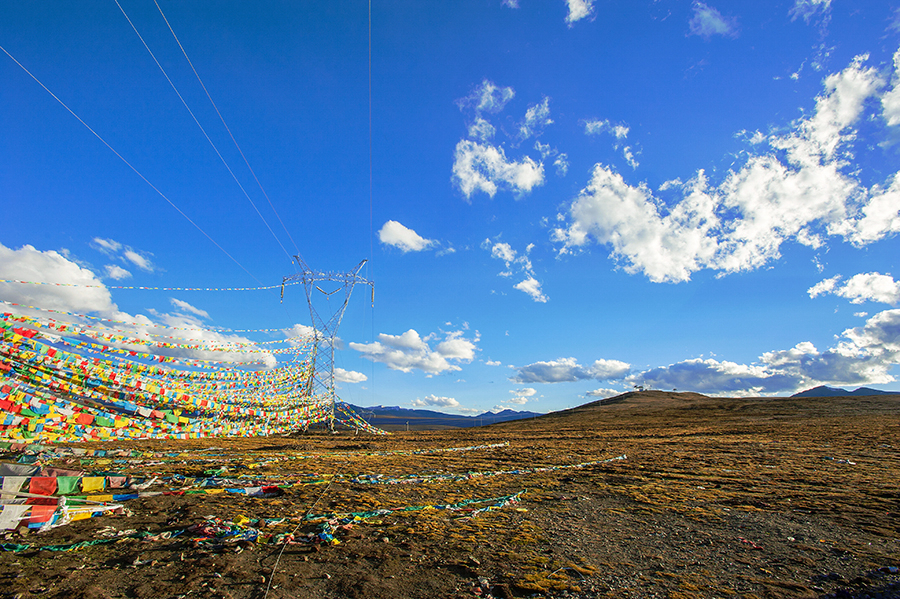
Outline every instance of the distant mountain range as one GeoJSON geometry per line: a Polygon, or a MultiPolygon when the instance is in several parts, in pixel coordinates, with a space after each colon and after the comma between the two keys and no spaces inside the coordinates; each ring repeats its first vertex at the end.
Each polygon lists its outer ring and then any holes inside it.
{"type": "Polygon", "coordinates": [[[851,391],[840,388],[835,388],[824,386],[819,386],[814,388],[794,394],[790,397],[796,398],[809,397],[825,397],[848,396],[864,396],[887,395],[900,395],[900,392],[895,392],[878,390],[865,387],[861,387],[851,391]]]}
{"type": "Polygon", "coordinates": [[[387,430],[404,430],[408,426],[410,430],[423,429],[456,428],[480,426],[515,420],[534,418],[543,414],[527,411],[517,411],[508,409],[498,412],[487,412],[474,416],[467,416],[443,413],[431,410],[409,409],[396,406],[382,406],[362,407],[348,404],[354,411],[374,426],[387,430]]]}

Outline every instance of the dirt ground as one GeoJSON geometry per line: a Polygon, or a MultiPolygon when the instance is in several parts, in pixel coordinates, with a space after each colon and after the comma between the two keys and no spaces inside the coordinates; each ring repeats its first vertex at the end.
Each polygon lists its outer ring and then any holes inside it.
{"type": "Polygon", "coordinates": [[[399,432],[389,436],[316,433],[287,438],[139,442],[116,445],[145,452],[133,458],[54,458],[51,465],[161,479],[147,490],[180,492],[126,501],[127,514],[96,517],[38,533],[8,533],[0,560],[0,597],[119,598],[194,597],[273,598],[594,597],[639,598],[890,598],[900,594],[900,398],[722,399],[682,393],[643,392],[527,421],[455,430],[399,432]],[[281,485],[257,498],[219,488],[253,487],[281,485]],[[106,541],[65,552],[40,548],[102,539],[106,541]],[[194,477],[214,477],[209,487],[196,487],[194,477]]]}

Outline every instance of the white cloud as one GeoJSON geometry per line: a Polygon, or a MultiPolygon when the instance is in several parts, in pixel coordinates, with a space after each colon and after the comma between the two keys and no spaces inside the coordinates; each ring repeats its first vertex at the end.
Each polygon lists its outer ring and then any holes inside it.
{"type": "Polygon", "coordinates": [[[456,363],[470,363],[474,358],[479,337],[477,333],[474,339],[465,339],[462,331],[455,331],[445,334],[445,339],[432,349],[414,328],[407,331],[400,335],[379,334],[378,341],[370,344],[355,343],[351,342],[349,346],[371,361],[385,364],[388,368],[405,372],[420,370],[430,375],[440,374],[445,372],[462,370],[456,363]]]}
{"type": "Polygon", "coordinates": [[[596,397],[602,399],[604,399],[622,394],[622,391],[618,391],[613,389],[600,388],[590,391],[588,391],[585,395],[589,397],[596,397]]]}
{"type": "Polygon", "coordinates": [[[154,266],[148,257],[129,248],[122,253],[124,258],[139,268],[148,272],[154,272],[154,266]]]}
{"type": "Polygon", "coordinates": [[[349,383],[360,383],[366,381],[368,377],[364,374],[359,372],[344,369],[339,367],[334,367],[334,374],[336,382],[349,383]]]}
{"type": "Polygon", "coordinates": [[[222,333],[202,328],[204,324],[193,316],[184,313],[176,314],[161,313],[151,310],[157,321],[168,328],[154,330],[154,334],[167,336],[176,343],[197,343],[210,348],[214,347],[218,350],[202,350],[186,348],[169,348],[158,350],[158,353],[180,358],[214,361],[226,363],[241,363],[250,360],[261,362],[267,369],[277,366],[277,360],[273,354],[267,351],[247,353],[245,348],[253,343],[247,338],[239,335],[222,333]],[[241,351],[228,352],[230,347],[241,351]]]}
{"type": "Polygon", "coordinates": [[[286,331],[288,337],[298,337],[311,338],[315,335],[315,331],[313,327],[306,325],[298,323],[286,331]]]}
{"type": "Polygon", "coordinates": [[[179,311],[192,314],[204,318],[208,319],[210,315],[206,311],[195,307],[187,302],[174,298],[170,298],[172,305],[176,307],[179,311]]]}
{"type": "MultiPolygon", "coordinates": [[[[114,324],[117,331],[125,330],[128,336],[146,340],[150,339],[147,325],[157,325],[152,333],[174,339],[176,343],[198,341],[226,348],[237,343],[246,344],[250,341],[243,337],[199,329],[201,323],[192,316],[181,314],[161,314],[151,311],[156,317],[156,322],[143,315],[133,315],[120,311],[113,301],[109,290],[95,274],[56,251],[40,251],[29,245],[14,251],[0,244],[0,279],[6,279],[65,284],[63,285],[31,285],[0,283],[0,297],[7,301],[43,309],[57,310],[79,314],[97,315],[130,324],[114,324]]],[[[113,345],[180,358],[221,361],[230,363],[245,362],[248,358],[262,362],[268,366],[275,366],[276,360],[270,352],[251,354],[243,352],[209,351],[184,348],[158,348],[153,346],[118,344],[113,345]]],[[[9,306],[12,312],[32,314],[36,311],[9,306]]],[[[102,333],[105,329],[103,323],[91,323],[95,330],[102,333]]],[[[77,324],[79,319],[73,316],[70,320],[77,324]]]]}
{"type": "Polygon", "coordinates": [[[886,310],[871,317],[864,326],[845,330],[837,346],[821,352],[811,343],[803,342],[788,350],[778,350],[764,353],[755,364],[749,365],[711,359],[693,359],[631,375],[626,378],[627,382],[653,388],[669,388],[713,394],[736,394],[753,395],[792,392],[821,385],[861,385],[886,384],[896,381],[890,373],[900,362],[900,310],[886,310]]]}
{"type": "Polygon", "coordinates": [[[706,179],[702,170],[694,181],[689,195],[667,215],[661,215],[649,189],[643,183],[636,188],[626,184],[622,176],[601,165],[596,165],[590,184],[572,204],[570,210],[571,223],[568,229],[555,229],[553,240],[564,242],[563,253],[587,244],[591,235],[599,242],[612,244],[614,258],[626,260],[626,272],[643,271],[653,282],[688,280],[691,273],[711,261],[718,250],[718,242],[712,234],[718,224],[714,200],[706,190],[706,179]]]}
{"type": "Polygon", "coordinates": [[[809,295],[813,298],[825,293],[830,293],[850,300],[851,303],[858,304],[870,301],[885,303],[894,305],[900,302],[900,281],[896,281],[889,275],[874,272],[870,273],[861,273],[853,276],[841,286],[837,286],[840,276],[833,277],[822,281],[808,290],[809,295]]]}
{"type": "Polygon", "coordinates": [[[497,242],[491,249],[491,253],[492,257],[502,259],[506,264],[507,268],[509,268],[510,264],[516,259],[516,252],[508,243],[502,242],[497,242]]]}
{"type": "Polygon", "coordinates": [[[499,366],[503,363],[499,361],[488,360],[484,363],[488,366],[499,366]]]}
{"type": "Polygon", "coordinates": [[[379,239],[383,244],[399,248],[404,253],[412,251],[421,251],[429,248],[435,245],[435,241],[423,238],[414,231],[406,227],[397,221],[389,220],[383,226],[379,232],[379,239]]]}
{"type": "Polygon", "coordinates": [[[900,173],[895,173],[887,190],[876,184],[869,190],[868,198],[857,212],[855,220],[849,219],[843,227],[835,227],[835,232],[846,235],[854,245],[860,247],[888,236],[900,232],[900,173]]]}
{"type": "Polygon", "coordinates": [[[518,0],[502,0],[502,4],[507,7],[515,9],[519,8],[518,0]]]}
{"type": "Polygon", "coordinates": [[[542,293],[541,284],[534,276],[532,263],[527,254],[533,249],[534,244],[529,244],[523,254],[519,255],[508,243],[502,242],[492,243],[488,238],[481,247],[490,247],[492,257],[503,260],[507,270],[499,274],[510,278],[513,274],[513,267],[518,267],[519,271],[525,275],[524,279],[512,287],[529,295],[535,302],[545,303],[550,299],[542,293]]]}
{"type": "Polygon", "coordinates": [[[799,389],[797,378],[770,371],[762,366],[749,366],[726,361],[720,362],[714,359],[691,359],[664,367],[656,368],[628,377],[625,382],[650,388],[663,389],[674,389],[711,394],[741,393],[751,395],[799,389]]]}
{"type": "Polygon", "coordinates": [[[446,359],[460,361],[458,362],[469,363],[474,359],[476,350],[477,334],[475,340],[470,340],[463,337],[463,331],[455,331],[446,334],[445,340],[441,342],[435,347],[435,351],[446,359]]]}
{"type": "MultiPolygon", "coordinates": [[[[900,125],[900,49],[898,49],[893,56],[894,72],[893,81],[894,85],[892,89],[884,94],[881,100],[884,118],[889,126],[896,126],[900,125]]],[[[898,9],[898,15],[900,15],[900,9],[898,9]]]]}
{"type": "MultiPolygon", "coordinates": [[[[474,119],[467,127],[468,139],[461,140],[456,145],[452,170],[452,182],[464,195],[467,201],[478,190],[492,197],[501,189],[513,192],[517,198],[544,183],[544,165],[525,155],[519,160],[506,157],[506,151],[502,145],[487,143],[496,134],[496,128],[484,118],[484,114],[498,113],[516,95],[512,88],[498,86],[485,78],[468,96],[457,100],[460,109],[474,114],[474,119]]],[[[549,115],[549,98],[544,97],[541,103],[529,107],[522,122],[517,125],[513,133],[507,133],[515,147],[529,137],[540,135],[544,127],[553,122],[549,115]]],[[[535,147],[542,155],[542,161],[549,155],[557,152],[537,142],[535,147]]]]}
{"type": "Polygon", "coordinates": [[[591,15],[593,11],[593,0],[566,0],[568,11],[565,21],[571,28],[574,24],[574,23],[591,15]]]}
{"type": "Polygon", "coordinates": [[[714,35],[720,35],[728,37],[736,37],[738,33],[738,27],[736,18],[723,16],[718,10],[703,3],[695,0],[692,5],[693,15],[689,22],[690,35],[697,35],[706,39],[710,39],[714,35]]]}
{"type": "Polygon", "coordinates": [[[891,382],[895,379],[886,373],[890,368],[900,363],[900,309],[893,309],[881,312],[871,317],[864,326],[846,330],[841,335],[847,340],[841,342],[836,349],[837,353],[847,358],[860,360],[867,368],[867,372],[872,378],[874,382],[891,382]]]}
{"type": "Polygon", "coordinates": [[[432,394],[422,399],[418,398],[412,401],[411,404],[414,407],[429,407],[452,408],[457,408],[461,406],[456,399],[449,397],[436,396],[432,394]]]}
{"type": "Polygon", "coordinates": [[[838,275],[819,282],[815,285],[807,290],[807,292],[812,299],[820,295],[833,292],[837,283],[841,279],[840,275],[838,275]]]}
{"type": "Polygon", "coordinates": [[[568,172],[569,166],[568,157],[566,153],[560,153],[555,159],[553,163],[559,176],[565,176],[568,172]]]}
{"type": "Polygon", "coordinates": [[[616,139],[621,140],[627,138],[630,129],[627,125],[619,123],[612,123],[608,120],[593,119],[584,122],[585,132],[588,135],[599,135],[603,133],[611,133],[616,139]]]}
{"type": "Polygon", "coordinates": [[[114,240],[96,237],[92,239],[91,244],[94,248],[110,255],[113,255],[119,251],[122,247],[122,245],[114,240]]]}
{"type": "Polygon", "coordinates": [[[497,85],[488,79],[484,79],[469,95],[457,100],[457,105],[462,109],[469,109],[474,110],[476,114],[487,113],[495,113],[500,112],[515,95],[514,90],[510,87],[502,87],[497,85]]]}
{"type": "Polygon", "coordinates": [[[807,23],[815,14],[820,13],[827,17],[830,10],[831,0],[795,0],[794,5],[789,12],[793,21],[799,16],[803,18],[807,23]]]}
{"type": "Polygon", "coordinates": [[[616,360],[597,359],[589,368],[579,365],[576,359],[571,357],[548,361],[542,361],[518,368],[517,374],[509,379],[513,382],[520,383],[549,383],[570,382],[593,379],[598,380],[609,380],[622,379],[630,370],[630,364],[616,360]]]}
{"type": "Polygon", "coordinates": [[[815,113],[796,122],[789,133],[769,138],[770,153],[751,156],[739,170],[731,171],[719,187],[710,187],[702,169],[683,189],[685,197],[671,207],[654,196],[646,184],[630,185],[610,167],[596,164],[591,181],[569,207],[569,226],[553,230],[552,239],[562,243],[561,254],[584,247],[592,239],[612,247],[612,257],[623,262],[626,272],[642,272],[653,281],[686,281],[694,271],[705,268],[727,273],[752,270],[780,257],[780,245],[789,239],[818,248],[828,235],[840,235],[859,246],[900,230],[900,177],[895,175],[889,189],[874,186],[867,192],[847,166],[845,145],[856,139],[851,127],[860,117],[866,99],[875,95],[883,83],[874,68],[863,67],[864,57],[858,57],[843,71],[825,78],[825,92],[817,97],[815,113]]]}
{"type": "Polygon", "coordinates": [[[513,286],[516,289],[522,291],[530,296],[536,303],[545,303],[549,301],[549,298],[543,294],[541,287],[541,283],[534,278],[530,276],[513,286]]]}
{"type": "MultiPolygon", "coordinates": [[[[628,136],[630,129],[627,125],[619,123],[612,123],[608,120],[603,120],[596,119],[592,120],[584,121],[585,134],[590,135],[599,135],[604,133],[608,133],[614,136],[616,140],[613,146],[617,149],[622,148],[622,143],[628,136]]],[[[635,153],[640,153],[640,150],[634,149],[633,146],[625,146],[622,149],[623,157],[628,165],[635,169],[640,165],[635,157],[635,153]]]]}
{"type": "Polygon", "coordinates": [[[632,169],[636,169],[639,165],[638,161],[635,158],[631,146],[626,146],[623,150],[623,155],[626,161],[632,169]]]}
{"type": "Polygon", "coordinates": [[[148,272],[153,272],[155,268],[147,252],[139,252],[128,246],[111,239],[96,237],[91,240],[90,246],[107,255],[117,259],[123,262],[129,262],[135,266],[148,272]]]}
{"type": "Polygon", "coordinates": [[[126,279],[131,277],[133,275],[129,271],[116,265],[109,264],[104,267],[106,271],[106,276],[114,280],[121,280],[126,279]]]}
{"type": "Polygon", "coordinates": [[[524,388],[510,390],[511,397],[509,401],[514,404],[521,405],[527,403],[528,399],[536,394],[536,389],[526,387],[524,388]]]}
{"type": "Polygon", "coordinates": [[[80,266],[57,251],[40,251],[28,244],[14,251],[0,243],[0,279],[73,285],[78,287],[0,283],[0,297],[7,301],[29,306],[80,313],[97,314],[112,318],[118,311],[109,291],[92,271],[80,266]]]}
{"type": "Polygon", "coordinates": [[[524,120],[519,124],[518,135],[519,139],[523,140],[535,135],[540,135],[544,127],[553,123],[549,116],[550,112],[549,105],[549,98],[545,96],[540,104],[530,106],[527,110],[524,120]]]}
{"type": "Polygon", "coordinates": [[[468,128],[468,133],[469,137],[486,142],[494,136],[496,131],[495,127],[488,121],[479,116],[478,115],[468,128]]]}
{"type": "Polygon", "coordinates": [[[534,187],[544,184],[544,170],[543,165],[526,156],[519,162],[508,160],[502,148],[467,140],[461,140],[456,147],[453,168],[453,180],[468,200],[477,191],[481,191],[493,197],[498,190],[498,186],[508,189],[519,195],[530,192],[534,187]]]}

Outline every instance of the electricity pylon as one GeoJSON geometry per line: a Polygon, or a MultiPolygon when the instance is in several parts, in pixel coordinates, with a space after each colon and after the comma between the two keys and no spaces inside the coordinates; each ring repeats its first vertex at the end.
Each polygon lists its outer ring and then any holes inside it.
{"type": "Polygon", "coordinates": [[[307,296],[314,333],[313,363],[310,378],[305,385],[308,397],[323,396],[330,406],[330,426],[334,424],[334,407],[336,399],[334,384],[334,360],[335,338],[354,286],[358,284],[370,285],[371,289],[371,300],[374,305],[374,283],[360,276],[359,272],[366,263],[366,259],[362,260],[352,271],[342,273],[313,271],[299,255],[294,256],[301,272],[284,277],[282,285],[282,299],[285,284],[302,282],[307,296]],[[324,298],[331,314],[326,320],[321,316],[314,305],[324,298]],[[332,311],[330,298],[337,294],[343,302],[332,311]],[[329,292],[315,283],[336,283],[340,285],[329,292]],[[314,290],[323,295],[317,297],[314,290]]]}

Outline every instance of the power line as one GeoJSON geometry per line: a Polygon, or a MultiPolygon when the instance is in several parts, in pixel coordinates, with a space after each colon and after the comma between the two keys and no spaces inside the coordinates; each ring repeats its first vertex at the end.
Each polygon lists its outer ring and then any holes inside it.
{"type": "Polygon", "coordinates": [[[228,252],[160,190],[154,185],[138,170],[82,119],[23,65],[4,48],[0,45],[0,49],[60,104],[64,108],[84,126],[102,143],[173,208],[237,265],[261,285],[261,281],[228,252]]]}
{"type": "Polygon", "coordinates": [[[122,13],[137,35],[141,42],[165,77],[176,94],[195,122],[242,192],[266,226],[284,252],[288,259],[292,259],[290,254],[283,245],[280,240],[239,181],[227,162],[196,117],[161,64],[157,59],[139,32],[134,24],[125,12],[118,0],[114,0],[122,13]]]}
{"type": "Polygon", "coordinates": [[[248,160],[239,145],[212,98],[189,57],[157,1],[154,1],[160,13],[191,68],[204,91],[237,149],[260,189],[279,221],[298,254],[299,250],[291,235],[258,178],[255,172],[250,165],[248,160]]]}

